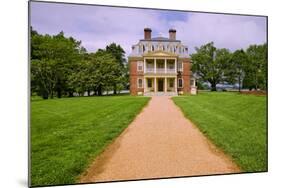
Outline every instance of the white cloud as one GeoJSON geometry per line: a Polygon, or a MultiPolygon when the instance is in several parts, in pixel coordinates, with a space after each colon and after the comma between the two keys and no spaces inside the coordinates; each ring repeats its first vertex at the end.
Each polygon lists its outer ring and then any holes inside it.
{"type": "Polygon", "coordinates": [[[197,46],[198,47],[209,42],[214,41],[215,45],[220,48],[228,48],[232,50],[243,48],[245,48],[251,44],[258,44],[266,42],[266,21],[264,17],[257,17],[230,15],[214,14],[192,13],[188,17],[185,21],[178,21],[173,23],[173,24],[177,30],[178,37],[190,47],[190,53],[194,52],[194,47],[197,46]]]}
{"type": "Polygon", "coordinates": [[[143,27],[149,27],[153,29],[152,36],[161,32],[164,36],[168,36],[168,29],[174,27],[177,31],[177,38],[183,41],[189,48],[191,53],[194,52],[194,46],[200,46],[210,41],[214,41],[216,46],[221,48],[224,47],[232,50],[246,47],[250,44],[257,43],[262,43],[266,41],[266,27],[265,18],[261,17],[238,16],[217,14],[195,13],[186,13],[186,18],[178,20],[170,19],[166,11],[139,9],[104,7],[75,5],[39,3],[32,2],[31,13],[31,25],[40,33],[56,34],[60,31],[63,30],[67,36],[72,36],[78,40],[82,40],[82,45],[89,51],[94,51],[99,48],[103,48],[111,42],[115,42],[121,45],[125,50],[127,55],[130,53],[132,45],[137,43],[139,39],[143,39],[143,27]]]}

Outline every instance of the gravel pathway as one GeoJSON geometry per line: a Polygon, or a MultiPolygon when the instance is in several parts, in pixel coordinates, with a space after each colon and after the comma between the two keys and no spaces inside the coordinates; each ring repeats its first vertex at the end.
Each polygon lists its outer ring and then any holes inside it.
{"type": "Polygon", "coordinates": [[[189,120],[185,118],[183,114],[170,98],[165,96],[156,96],[151,99],[149,103],[121,135],[96,159],[88,169],[80,178],[80,182],[97,182],[123,180],[142,179],[169,177],[202,175],[212,174],[233,173],[240,172],[240,169],[231,160],[231,159],[213,145],[189,120]]]}

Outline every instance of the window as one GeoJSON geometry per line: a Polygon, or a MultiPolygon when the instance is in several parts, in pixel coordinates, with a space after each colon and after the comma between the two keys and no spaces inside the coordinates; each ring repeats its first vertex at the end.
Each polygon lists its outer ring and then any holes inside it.
{"type": "Polygon", "coordinates": [[[154,51],[154,45],[152,45],[152,51],[154,51]]]}
{"type": "Polygon", "coordinates": [[[148,79],[147,82],[148,87],[151,88],[152,86],[152,79],[148,79]]]}
{"type": "Polygon", "coordinates": [[[137,66],[137,71],[143,71],[143,62],[142,61],[138,61],[137,66]]]}
{"type": "Polygon", "coordinates": [[[138,80],[138,88],[143,88],[143,81],[140,77],[138,80]]]}
{"type": "Polygon", "coordinates": [[[184,63],[180,62],[178,64],[178,71],[181,71],[182,73],[183,68],[183,64],[184,63]]]}
{"type": "Polygon", "coordinates": [[[178,87],[181,88],[183,87],[183,80],[184,79],[180,78],[178,80],[178,87]]]}
{"type": "Polygon", "coordinates": [[[142,46],[140,45],[138,46],[139,52],[140,53],[142,53],[142,46]]]}

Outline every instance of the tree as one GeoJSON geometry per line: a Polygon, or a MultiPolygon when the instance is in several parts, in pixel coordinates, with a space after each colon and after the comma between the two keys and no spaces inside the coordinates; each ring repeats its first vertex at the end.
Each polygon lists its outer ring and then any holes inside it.
{"type": "Polygon", "coordinates": [[[243,49],[239,49],[241,50],[236,50],[232,55],[230,59],[228,69],[225,70],[226,81],[231,84],[235,84],[238,83],[239,93],[241,89],[241,84],[245,75],[245,71],[248,64],[248,57],[246,53],[245,53],[243,49]]]}
{"type": "Polygon", "coordinates": [[[81,41],[78,41],[71,37],[66,37],[62,31],[56,35],[42,35],[31,28],[31,85],[32,93],[36,92],[46,98],[52,97],[55,95],[59,98],[67,95],[70,97],[74,96],[74,93],[78,93],[81,97],[87,91],[89,96],[93,90],[96,95],[102,95],[104,91],[110,91],[113,89],[115,93],[128,86],[128,68],[124,56],[125,53],[121,46],[113,43],[105,47],[107,49],[100,49],[95,53],[87,53],[85,48],[81,45],[81,41]]]}
{"type": "Polygon", "coordinates": [[[52,99],[53,98],[56,81],[57,78],[56,78],[54,70],[55,70],[54,65],[55,67],[55,62],[51,60],[32,60],[31,63],[31,68],[32,82],[36,85],[32,87],[34,88],[34,90],[40,95],[41,95],[43,99],[48,99],[48,98],[50,94],[52,99]]]}
{"type": "Polygon", "coordinates": [[[103,91],[110,86],[114,85],[113,84],[116,80],[116,72],[119,71],[119,66],[116,62],[116,59],[109,53],[101,50],[99,51],[93,55],[93,57],[90,62],[90,67],[92,78],[94,89],[97,93],[98,95],[102,95],[103,91]]]}
{"type": "Polygon", "coordinates": [[[228,62],[231,56],[231,53],[226,49],[218,49],[215,47],[213,42],[205,44],[199,48],[195,47],[197,53],[191,54],[192,66],[192,71],[198,76],[200,80],[211,83],[211,89],[212,91],[216,91],[216,85],[224,80],[224,71],[227,67],[229,64],[228,62]]]}
{"type": "Polygon", "coordinates": [[[106,46],[106,47],[105,51],[111,54],[116,60],[117,65],[118,63],[118,69],[115,73],[115,79],[113,81],[113,90],[115,95],[117,92],[117,86],[120,90],[120,82],[124,80],[122,78],[124,75],[125,68],[124,64],[126,61],[124,55],[125,57],[125,52],[121,46],[116,44],[117,43],[111,43],[110,45],[106,46]]]}
{"type": "Polygon", "coordinates": [[[246,53],[248,57],[249,61],[249,62],[246,68],[246,72],[245,79],[243,83],[245,83],[245,87],[254,88],[257,90],[258,88],[262,89],[266,89],[267,85],[267,44],[262,44],[264,45],[250,45],[248,49],[247,47],[246,53]]]}
{"type": "MultiPolygon", "coordinates": [[[[52,62],[54,70],[52,71],[53,75],[56,79],[55,88],[59,99],[63,94],[68,92],[71,97],[73,93],[72,87],[69,87],[68,80],[70,75],[72,75],[80,61],[82,60],[82,55],[87,51],[81,46],[81,42],[76,40],[71,37],[65,37],[63,32],[53,36],[47,35],[41,35],[39,34],[31,28],[31,60],[40,60],[37,62],[52,62]]],[[[35,81],[31,83],[36,83],[35,81]]]]}

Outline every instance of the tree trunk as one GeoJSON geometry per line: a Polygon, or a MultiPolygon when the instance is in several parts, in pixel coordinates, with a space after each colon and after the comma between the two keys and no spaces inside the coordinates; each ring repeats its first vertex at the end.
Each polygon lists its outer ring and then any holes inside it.
{"type": "Polygon", "coordinates": [[[217,91],[216,88],[216,84],[217,83],[213,82],[211,84],[211,91],[217,91]]]}
{"type": "Polygon", "coordinates": [[[88,96],[90,96],[90,90],[87,90],[88,96]]]}
{"type": "Polygon", "coordinates": [[[43,91],[42,96],[43,99],[48,99],[48,95],[49,95],[47,91],[43,91]]]}
{"type": "Polygon", "coordinates": [[[240,93],[241,90],[241,80],[239,75],[238,80],[238,87],[240,93]]]}
{"type": "Polygon", "coordinates": [[[115,83],[114,86],[114,94],[117,94],[117,87],[115,83]]]}
{"type": "Polygon", "coordinates": [[[61,88],[58,88],[57,91],[57,97],[60,98],[61,98],[61,94],[62,96],[61,92],[61,88]]]}
{"type": "Polygon", "coordinates": [[[97,93],[98,91],[98,96],[101,96],[102,94],[102,87],[100,86],[98,86],[98,90],[97,93]]]}
{"type": "Polygon", "coordinates": [[[50,98],[53,99],[53,98],[54,93],[52,89],[50,98]]]}
{"type": "Polygon", "coordinates": [[[68,96],[71,97],[73,97],[74,96],[72,91],[70,91],[68,96]]]}
{"type": "Polygon", "coordinates": [[[258,87],[257,74],[256,72],[255,74],[255,89],[257,92],[258,87]]]}

